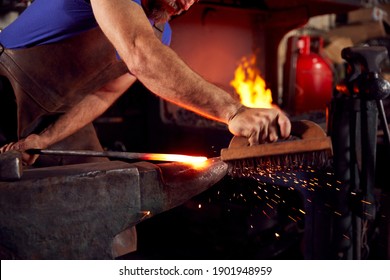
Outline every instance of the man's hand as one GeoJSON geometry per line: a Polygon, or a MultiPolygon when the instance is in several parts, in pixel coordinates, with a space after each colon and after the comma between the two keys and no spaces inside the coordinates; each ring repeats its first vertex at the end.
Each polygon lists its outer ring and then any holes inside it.
{"type": "Polygon", "coordinates": [[[291,129],[291,124],[287,116],[281,111],[277,109],[265,109],[241,107],[235,115],[229,120],[228,125],[230,132],[237,136],[242,136],[247,137],[250,145],[255,145],[261,143],[277,141],[279,137],[284,139],[290,135],[291,129]]]}
{"type": "Polygon", "coordinates": [[[27,138],[19,140],[20,141],[9,143],[0,148],[0,153],[3,153],[12,150],[16,150],[22,152],[22,157],[23,165],[31,165],[36,161],[39,156],[37,155],[31,155],[27,153],[23,152],[29,149],[42,149],[47,147],[40,142],[42,142],[40,136],[35,134],[30,134],[27,138]]]}

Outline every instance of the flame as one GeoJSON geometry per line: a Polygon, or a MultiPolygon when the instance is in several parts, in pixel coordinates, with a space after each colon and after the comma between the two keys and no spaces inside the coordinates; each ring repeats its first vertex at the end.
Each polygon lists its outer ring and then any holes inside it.
{"type": "Polygon", "coordinates": [[[143,158],[146,160],[159,161],[179,162],[193,165],[197,167],[202,166],[207,161],[207,157],[201,156],[194,156],[175,154],[158,154],[154,153],[152,154],[145,154],[143,158]]]}
{"type": "Polygon", "coordinates": [[[256,67],[256,57],[257,56],[253,55],[249,58],[243,57],[241,60],[239,65],[235,71],[235,75],[234,80],[230,83],[234,88],[239,96],[242,104],[248,107],[267,108],[273,108],[272,99],[272,95],[271,90],[266,88],[266,84],[263,78],[261,77],[260,72],[256,67]]]}

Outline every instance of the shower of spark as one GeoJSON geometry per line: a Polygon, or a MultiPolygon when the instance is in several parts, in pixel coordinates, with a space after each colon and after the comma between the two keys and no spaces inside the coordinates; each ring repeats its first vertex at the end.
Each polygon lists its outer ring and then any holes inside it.
{"type": "MultiPolygon", "coordinates": [[[[264,228],[264,224],[277,224],[271,237],[275,242],[287,238],[293,231],[300,232],[305,225],[305,218],[313,214],[311,209],[313,202],[326,211],[335,219],[344,219],[346,210],[340,209],[331,201],[317,194],[329,194],[334,197],[339,193],[345,192],[345,186],[336,177],[333,170],[314,167],[301,166],[290,168],[279,168],[271,165],[266,169],[263,164],[260,168],[240,162],[235,171],[234,167],[230,178],[231,184],[215,191],[208,201],[209,204],[217,203],[224,206],[222,210],[228,216],[235,217],[237,209],[247,209],[248,215],[246,224],[248,233],[253,234],[259,234],[264,228]]],[[[347,231],[340,231],[340,238],[350,240],[351,233],[347,231]]],[[[360,200],[360,204],[369,205],[370,201],[360,200]]],[[[369,216],[370,212],[362,214],[369,216]]],[[[207,207],[202,204],[202,208],[207,207]]]]}
{"type": "MultiPolygon", "coordinates": [[[[262,207],[261,213],[268,218],[273,217],[272,211],[276,212],[282,207],[289,207],[288,212],[288,217],[292,222],[297,223],[303,222],[307,212],[305,208],[305,202],[309,205],[312,201],[310,193],[326,190],[340,192],[340,188],[341,182],[336,180],[333,172],[312,167],[286,168],[280,168],[273,166],[269,168],[249,166],[243,166],[244,162],[238,162],[235,171],[233,167],[233,177],[244,178],[257,182],[257,190],[245,192],[241,187],[240,199],[244,201],[244,196],[249,201],[256,199],[262,207]],[[288,196],[285,195],[286,192],[305,192],[307,197],[298,208],[290,205],[288,196]]],[[[334,216],[341,216],[339,209],[333,209],[334,216]]],[[[331,209],[332,205],[327,204],[324,199],[323,204],[327,209],[331,209]]]]}

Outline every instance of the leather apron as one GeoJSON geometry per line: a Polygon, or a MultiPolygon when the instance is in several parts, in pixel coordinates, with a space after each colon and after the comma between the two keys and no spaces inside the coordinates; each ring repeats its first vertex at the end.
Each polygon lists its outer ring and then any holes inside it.
{"type": "MultiPolygon", "coordinates": [[[[99,27],[98,27],[56,43],[41,45],[23,49],[10,49],[2,48],[0,58],[0,75],[6,77],[10,82],[15,95],[17,106],[17,120],[18,126],[17,133],[18,139],[23,138],[32,133],[39,133],[52,123],[63,113],[79,102],[86,95],[96,91],[110,81],[119,77],[128,72],[127,68],[124,62],[118,58],[116,51],[99,27]]],[[[103,150],[91,123],[73,135],[49,148],[74,149],[84,149],[103,150]]],[[[51,157],[55,160],[37,165],[41,166],[69,164],[105,160],[102,158],[51,157]]],[[[161,38],[162,30],[154,27],[156,35],[161,38]]]]}

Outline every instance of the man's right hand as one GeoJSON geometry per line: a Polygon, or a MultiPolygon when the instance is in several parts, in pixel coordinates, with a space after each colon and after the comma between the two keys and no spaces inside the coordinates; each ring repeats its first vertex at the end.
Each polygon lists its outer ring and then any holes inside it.
{"type": "Polygon", "coordinates": [[[25,152],[26,150],[31,149],[40,149],[47,148],[43,145],[42,145],[40,136],[35,134],[31,134],[26,138],[20,140],[16,142],[12,142],[7,144],[0,148],[0,153],[3,153],[12,150],[16,150],[22,152],[22,157],[23,165],[31,165],[36,161],[39,156],[40,155],[32,155],[25,152]]]}

